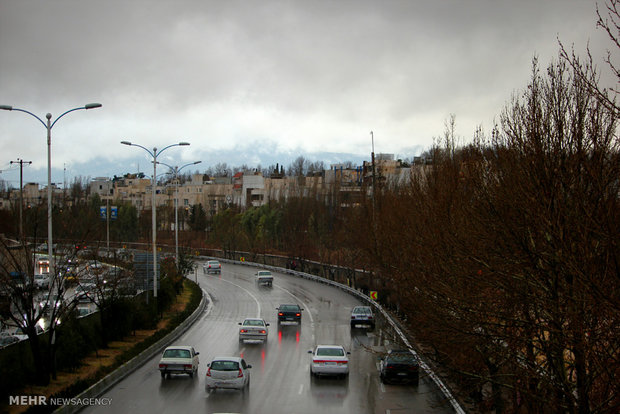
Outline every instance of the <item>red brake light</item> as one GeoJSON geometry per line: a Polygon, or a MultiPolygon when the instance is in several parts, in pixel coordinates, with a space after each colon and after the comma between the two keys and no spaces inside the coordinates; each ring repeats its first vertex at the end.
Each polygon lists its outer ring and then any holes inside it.
{"type": "Polygon", "coordinates": [[[278,313],[279,316],[283,316],[283,313],[281,312],[278,313]]]}
{"type": "Polygon", "coordinates": [[[260,333],[263,334],[267,332],[265,330],[261,330],[260,333]]]}
{"type": "Polygon", "coordinates": [[[245,333],[248,331],[245,329],[241,329],[240,331],[241,333],[245,333]]]}
{"type": "Polygon", "coordinates": [[[238,378],[239,378],[243,377],[243,373],[241,368],[239,369],[238,378]]]}
{"type": "Polygon", "coordinates": [[[296,316],[300,316],[300,313],[296,313],[296,316]]]}
{"type": "Polygon", "coordinates": [[[159,368],[165,368],[168,366],[165,364],[159,364],[159,368]]]}
{"type": "Polygon", "coordinates": [[[192,365],[190,364],[186,364],[185,363],[184,368],[189,369],[193,368],[192,367],[192,365]]]}
{"type": "Polygon", "coordinates": [[[208,368],[206,375],[207,376],[209,376],[210,378],[211,374],[211,368],[208,368]]]}

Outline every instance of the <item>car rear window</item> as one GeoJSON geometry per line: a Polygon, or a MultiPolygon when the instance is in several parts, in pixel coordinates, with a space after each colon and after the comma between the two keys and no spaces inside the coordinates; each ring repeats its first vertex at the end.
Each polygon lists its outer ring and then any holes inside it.
{"type": "Polygon", "coordinates": [[[213,361],[211,364],[211,369],[219,371],[235,371],[239,369],[239,365],[237,361],[213,361]]]}
{"type": "Polygon", "coordinates": [[[317,356],[344,356],[344,352],[343,349],[339,348],[319,348],[317,351],[317,356]]]}
{"type": "Polygon", "coordinates": [[[295,305],[281,305],[280,308],[281,311],[297,311],[299,310],[299,306],[295,305]]]}
{"type": "Polygon", "coordinates": [[[395,363],[416,363],[417,361],[413,355],[411,354],[400,353],[398,354],[393,354],[388,356],[388,362],[395,363]]]}
{"type": "Polygon", "coordinates": [[[191,356],[190,352],[189,350],[177,349],[169,349],[164,352],[164,353],[163,357],[168,358],[190,358],[191,356]]]}
{"type": "Polygon", "coordinates": [[[243,325],[248,326],[264,326],[263,322],[259,320],[245,320],[243,324],[243,325]]]}

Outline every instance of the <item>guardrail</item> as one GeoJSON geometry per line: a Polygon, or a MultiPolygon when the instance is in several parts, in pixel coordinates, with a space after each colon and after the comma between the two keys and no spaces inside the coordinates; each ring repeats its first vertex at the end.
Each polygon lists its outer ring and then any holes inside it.
{"type": "MultiPolygon", "coordinates": [[[[202,299],[199,305],[193,313],[170,333],[129,361],[124,364],[102,379],[75,397],[75,399],[84,399],[95,398],[99,396],[116,384],[128,375],[143,365],[155,355],[162,352],[170,343],[182,335],[202,314],[207,307],[206,314],[210,313],[212,306],[212,301],[207,292],[203,289],[203,294],[202,299]]],[[[78,405],[68,405],[60,407],[53,413],[64,414],[69,414],[78,412],[85,407],[78,405]]]]}
{"type": "Polygon", "coordinates": [[[289,269],[284,269],[279,267],[244,261],[240,261],[208,256],[199,256],[200,259],[206,260],[213,259],[221,262],[267,269],[275,272],[289,274],[316,282],[333,286],[346,292],[356,297],[374,308],[377,312],[381,314],[401,340],[418,359],[422,368],[438,387],[452,406],[456,413],[461,414],[465,414],[465,411],[454,397],[452,393],[440,378],[432,371],[430,367],[414,349],[407,337],[400,328],[389,313],[384,310],[382,306],[363,293],[346,285],[318,276],[307,273],[289,269]]]}

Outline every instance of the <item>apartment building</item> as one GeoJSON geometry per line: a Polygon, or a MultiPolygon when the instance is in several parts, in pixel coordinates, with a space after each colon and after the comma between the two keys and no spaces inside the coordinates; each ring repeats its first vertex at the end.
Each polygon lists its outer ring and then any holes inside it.
{"type": "MultiPolygon", "coordinates": [[[[189,178],[183,177],[158,183],[156,187],[155,202],[157,207],[168,206],[173,208],[177,198],[179,207],[189,210],[193,205],[202,204],[207,214],[211,216],[232,205],[244,208],[263,205],[271,200],[285,200],[290,197],[303,196],[311,196],[322,197],[326,202],[337,193],[343,206],[358,205],[364,195],[364,188],[372,183],[373,171],[371,162],[364,162],[362,167],[346,167],[342,165],[332,165],[328,170],[309,176],[286,176],[282,174],[274,174],[270,177],[264,177],[261,172],[255,170],[240,172],[231,177],[210,177],[205,174],[193,174],[189,178]]],[[[98,194],[102,201],[131,203],[139,211],[152,209],[152,182],[142,174],[127,174],[122,177],[96,177],[89,183],[89,195],[98,194]]],[[[382,182],[397,180],[402,183],[410,177],[412,169],[419,166],[403,168],[400,161],[394,159],[393,154],[378,154],[375,160],[374,176],[382,182]]],[[[37,183],[28,183],[23,187],[25,205],[47,202],[47,188],[40,189],[37,183]]],[[[67,203],[65,191],[53,185],[53,200],[56,205],[67,203]]],[[[19,190],[12,190],[7,200],[2,200],[1,208],[8,208],[19,201],[19,190]]]]}

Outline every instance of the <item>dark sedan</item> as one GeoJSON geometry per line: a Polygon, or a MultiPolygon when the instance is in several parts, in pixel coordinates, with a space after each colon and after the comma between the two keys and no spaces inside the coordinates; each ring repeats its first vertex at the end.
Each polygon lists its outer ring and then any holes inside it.
{"type": "Polygon", "coordinates": [[[416,384],[419,382],[419,362],[416,356],[409,350],[391,350],[382,358],[380,365],[380,378],[383,383],[406,382],[416,384]]]}

